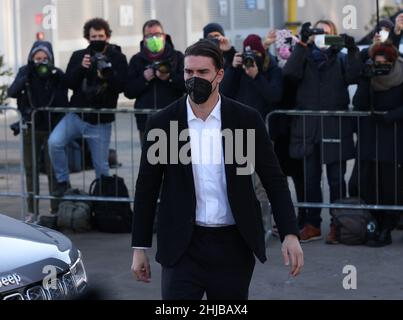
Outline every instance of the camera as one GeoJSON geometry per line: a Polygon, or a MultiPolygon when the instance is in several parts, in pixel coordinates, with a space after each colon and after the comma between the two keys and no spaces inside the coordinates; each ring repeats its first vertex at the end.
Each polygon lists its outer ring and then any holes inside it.
{"type": "Polygon", "coordinates": [[[325,34],[325,33],[324,29],[320,28],[310,28],[308,34],[309,37],[315,35],[321,35],[325,34]]]}
{"type": "Polygon", "coordinates": [[[98,70],[103,77],[106,78],[110,76],[112,72],[112,65],[108,60],[108,59],[104,54],[97,52],[91,57],[91,62],[95,69],[98,70]]]}
{"type": "Polygon", "coordinates": [[[147,68],[151,68],[155,71],[154,72],[158,71],[163,74],[166,74],[171,73],[171,69],[172,69],[171,63],[167,60],[165,61],[155,61],[147,68]]]}
{"type": "Polygon", "coordinates": [[[249,49],[250,50],[245,50],[243,54],[242,55],[242,61],[243,65],[247,68],[249,68],[253,67],[255,62],[256,62],[256,55],[253,51],[249,49]]]}
{"type": "Polygon", "coordinates": [[[220,46],[220,40],[218,38],[214,37],[210,38],[207,39],[210,41],[218,47],[220,46]]]}
{"type": "Polygon", "coordinates": [[[375,64],[373,60],[369,59],[365,64],[362,73],[363,76],[369,78],[376,76],[382,76],[387,75],[391,72],[392,68],[392,64],[375,64]]]}

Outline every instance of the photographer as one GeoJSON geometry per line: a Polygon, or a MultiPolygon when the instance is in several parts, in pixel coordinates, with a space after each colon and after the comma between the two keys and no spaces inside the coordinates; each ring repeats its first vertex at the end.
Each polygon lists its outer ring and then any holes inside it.
{"type": "Polygon", "coordinates": [[[262,39],[257,35],[252,34],[247,37],[243,44],[244,49],[243,54],[236,53],[231,66],[226,68],[224,79],[221,85],[221,90],[224,95],[245,104],[255,108],[261,115],[264,120],[266,115],[276,107],[280,103],[282,95],[282,71],[266,52],[262,44],[262,39]]]}
{"type": "MultiPolygon", "coordinates": [[[[156,20],[148,20],[143,27],[143,40],[140,45],[140,52],[133,56],[130,61],[128,79],[125,90],[125,96],[130,99],[136,99],[134,106],[135,109],[161,109],[167,106],[185,94],[185,87],[183,73],[183,53],[176,51],[169,35],[165,34],[162,26],[160,22],[156,20]]],[[[136,115],[137,126],[140,134],[140,141],[143,142],[145,127],[148,115],[136,115]]]]}
{"type": "Polygon", "coordinates": [[[231,44],[231,42],[229,38],[225,36],[225,33],[223,28],[220,24],[216,23],[208,23],[203,29],[203,38],[210,40],[214,43],[218,45],[220,49],[223,53],[224,59],[224,65],[225,69],[231,66],[234,57],[236,53],[235,48],[231,44]]]}
{"type": "MultiPolygon", "coordinates": [[[[305,23],[301,30],[301,41],[297,44],[283,70],[285,77],[291,81],[295,81],[297,86],[296,99],[296,109],[320,111],[324,110],[333,111],[347,111],[350,101],[349,97],[348,86],[358,82],[362,66],[358,49],[353,38],[347,35],[337,36],[336,26],[330,21],[318,21],[312,29],[310,23],[305,23]],[[342,46],[347,48],[348,54],[341,53],[342,46]]],[[[327,175],[330,191],[330,201],[333,202],[346,196],[346,187],[344,179],[346,171],[346,160],[354,158],[353,124],[351,119],[339,119],[339,117],[306,117],[296,117],[293,121],[291,131],[290,156],[297,159],[304,159],[305,163],[304,173],[306,188],[306,202],[322,202],[321,178],[322,174],[322,164],[326,165],[327,175]]],[[[317,208],[308,208],[305,220],[305,225],[301,233],[301,241],[306,242],[321,239],[321,210],[317,208]]],[[[331,225],[330,232],[325,243],[336,243],[335,227],[331,225]]]]}
{"type": "MultiPolygon", "coordinates": [[[[359,152],[359,160],[360,182],[360,194],[367,204],[390,205],[401,205],[403,201],[403,172],[402,168],[403,160],[403,149],[402,145],[403,137],[403,59],[399,57],[398,51],[391,42],[374,44],[369,50],[370,59],[365,66],[358,88],[353,100],[354,107],[360,111],[373,111],[373,117],[360,119],[360,127],[358,139],[359,152]]],[[[399,218],[399,211],[377,210],[374,214],[376,218],[379,230],[378,236],[366,244],[375,247],[381,247],[392,243],[391,232],[397,225],[399,218]]],[[[356,161],[355,176],[358,177],[358,163],[356,161]]],[[[357,190],[350,191],[358,194],[357,190]]]]}
{"type": "MultiPolygon", "coordinates": [[[[31,125],[32,112],[36,109],[47,107],[66,107],[68,102],[67,92],[67,88],[63,82],[64,75],[63,71],[54,66],[54,57],[51,43],[43,41],[37,41],[33,45],[28,58],[28,64],[20,68],[14,81],[8,90],[8,96],[17,99],[18,110],[22,113],[23,122],[26,127],[22,129],[24,149],[24,163],[25,169],[27,190],[30,195],[27,200],[28,219],[33,218],[34,208],[34,202],[32,196],[35,182],[36,189],[39,193],[39,174],[41,150],[42,146],[45,146],[44,159],[45,167],[48,179],[50,193],[54,187],[56,183],[52,174],[51,165],[48,154],[47,147],[47,143],[50,132],[57,123],[58,119],[58,115],[54,113],[38,112],[35,113],[35,147],[36,159],[33,159],[33,150],[32,139],[33,129],[31,125]],[[34,181],[33,166],[33,160],[37,165],[37,179],[34,181]]],[[[18,122],[11,126],[15,136],[20,134],[21,129],[18,122]]],[[[57,201],[51,201],[51,213],[57,212],[57,201]]]]}
{"type": "MultiPolygon", "coordinates": [[[[87,22],[84,27],[84,36],[90,44],[86,49],[74,52],[69,62],[66,72],[66,79],[68,87],[74,91],[70,103],[70,107],[81,108],[89,108],[98,109],[103,108],[116,109],[119,94],[123,91],[126,79],[127,69],[127,59],[118,46],[110,44],[111,31],[108,22],[98,17],[87,22]]],[[[113,114],[102,114],[88,113],[82,114],[69,113],[61,121],[52,133],[49,139],[49,152],[58,183],[58,189],[52,194],[57,197],[62,197],[64,193],[69,187],[69,172],[65,148],[68,143],[74,139],[85,136],[90,149],[93,165],[95,169],[97,178],[109,175],[108,157],[112,123],[115,118],[113,114]]]]}

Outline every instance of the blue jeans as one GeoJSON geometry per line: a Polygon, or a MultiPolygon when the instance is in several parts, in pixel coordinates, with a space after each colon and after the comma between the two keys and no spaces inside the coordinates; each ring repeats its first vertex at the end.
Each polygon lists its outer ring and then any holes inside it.
{"type": "Polygon", "coordinates": [[[48,140],[49,154],[56,178],[58,183],[65,182],[69,182],[69,171],[66,150],[66,146],[73,140],[81,137],[85,138],[89,146],[93,165],[96,173],[96,177],[98,178],[102,175],[109,176],[109,165],[108,161],[110,140],[111,140],[111,131],[112,127],[111,123],[102,124],[102,123],[94,125],[84,121],[75,113],[69,113],[62,119],[52,132],[48,140]]]}

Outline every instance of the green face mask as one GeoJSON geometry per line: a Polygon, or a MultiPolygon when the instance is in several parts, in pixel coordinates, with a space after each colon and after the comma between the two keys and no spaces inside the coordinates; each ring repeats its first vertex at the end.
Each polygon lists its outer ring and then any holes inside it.
{"type": "Polygon", "coordinates": [[[50,72],[50,66],[46,63],[40,63],[36,65],[36,70],[39,76],[42,77],[46,77],[50,72]]]}
{"type": "Polygon", "coordinates": [[[158,53],[162,51],[164,48],[164,41],[163,37],[153,37],[146,39],[146,46],[150,52],[154,53],[158,53]]]}

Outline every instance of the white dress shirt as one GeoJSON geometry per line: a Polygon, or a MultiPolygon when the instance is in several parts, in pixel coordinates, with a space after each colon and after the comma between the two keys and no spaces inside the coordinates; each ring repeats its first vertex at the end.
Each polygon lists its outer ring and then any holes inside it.
{"type": "Polygon", "coordinates": [[[223,148],[222,141],[221,104],[221,97],[211,113],[205,121],[196,117],[192,109],[188,97],[187,104],[187,111],[188,123],[191,145],[191,149],[192,165],[194,180],[196,200],[196,224],[201,226],[216,227],[234,225],[235,223],[228,199],[223,148]]]}

